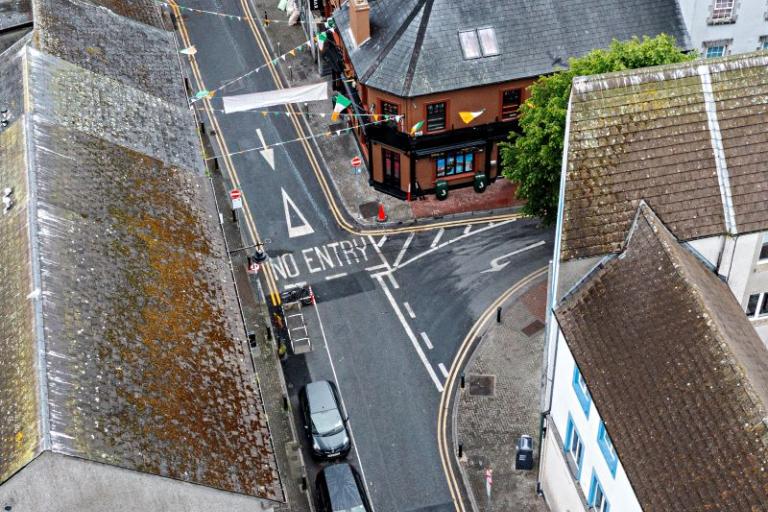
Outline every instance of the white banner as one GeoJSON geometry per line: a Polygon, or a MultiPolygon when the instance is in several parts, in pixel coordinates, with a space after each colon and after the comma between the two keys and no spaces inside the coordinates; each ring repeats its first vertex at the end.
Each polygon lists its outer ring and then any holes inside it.
{"type": "Polygon", "coordinates": [[[263,92],[223,97],[224,110],[226,114],[290,103],[295,103],[324,100],[328,100],[328,87],[327,83],[323,82],[315,84],[284,89],[275,90],[263,92]]]}

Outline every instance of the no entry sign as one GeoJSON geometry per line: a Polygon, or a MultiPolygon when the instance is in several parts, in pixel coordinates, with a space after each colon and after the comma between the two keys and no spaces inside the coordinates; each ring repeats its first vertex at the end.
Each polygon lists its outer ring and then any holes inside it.
{"type": "Polygon", "coordinates": [[[360,158],[356,156],[357,157],[352,158],[351,161],[351,165],[356,168],[359,168],[362,164],[362,162],[360,158]]]}
{"type": "Polygon", "coordinates": [[[232,203],[232,209],[242,209],[242,192],[238,189],[234,189],[230,191],[230,196],[232,203]]]}

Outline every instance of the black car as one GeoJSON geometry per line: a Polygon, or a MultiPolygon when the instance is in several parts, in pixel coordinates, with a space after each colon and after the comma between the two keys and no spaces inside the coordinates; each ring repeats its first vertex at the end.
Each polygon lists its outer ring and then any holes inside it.
{"type": "Polygon", "coordinates": [[[340,463],[327,466],[318,473],[316,480],[317,497],[319,512],[370,512],[370,507],[361,478],[355,469],[347,463],[340,463]]]}
{"type": "Polygon", "coordinates": [[[338,392],[334,384],[328,381],[320,381],[307,384],[300,392],[299,397],[307,435],[311,444],[313,456],[320,459],[331,459],[345,457],[349,452],[351,447],[350,438],[338,396],[338,392]]]}

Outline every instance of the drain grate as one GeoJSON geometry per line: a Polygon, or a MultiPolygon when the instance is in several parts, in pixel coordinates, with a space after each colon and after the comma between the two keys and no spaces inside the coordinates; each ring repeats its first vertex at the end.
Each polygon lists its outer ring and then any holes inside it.
{"type": "Polygon", "coordinates": [[[535,320],[529,324],[522,329],[522,332],[529,337],[543,329],[545,326],[540,320],[535,320]]]}
{"type": "Polygon", "coordinates": [[[370,202],[364,203],[359,205],[359,211],[362,217],[366,219],[372,218],[377,216],[378,212],[378,203],[374,201],[375,202],[370,202]]]}
{"type": "Polygon", "coordinates": [[[473,396],[493,396],[495,391],[495,375],[469,375],[468,379],[469,383],[469,394],[473,396]]]}

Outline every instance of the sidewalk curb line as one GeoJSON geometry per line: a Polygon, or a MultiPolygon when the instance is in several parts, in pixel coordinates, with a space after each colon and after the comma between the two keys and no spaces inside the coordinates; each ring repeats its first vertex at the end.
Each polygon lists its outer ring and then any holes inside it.
{"type": "MultiPolygon", "coordinates": [[[[515,293],[528,286],[547,273],[550,266],[546,265],[530,273],[519,280],[492,302],[490,306],[483,312],[469,330],[454,359],[442,394],[438,411],[438,417],[437,430],[439,454],[454,505],[458,512],[466,512],[464,504],[465,498],[471,495],[471,491],[456,455],[457,440],[453,429],[454,413],[457,403],[456,377],[468,363],[481,343],[483,336],[479,333],[493,316],[497,307],[507,302],[515,293]],[[454,466],[458,467],[462,477],[462,486],[459,486],[454,470],[454,466]],[[449,414],[451,418],[451,435],[448,437],[447,421],[449,414]]],[[[474,497],[469,498],[475,511],[474,497]]]]}

